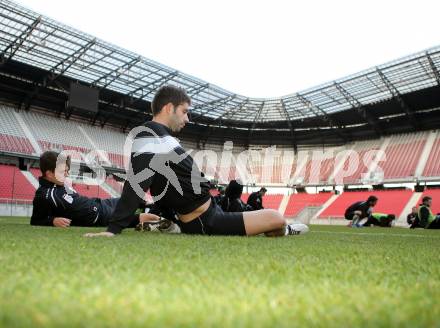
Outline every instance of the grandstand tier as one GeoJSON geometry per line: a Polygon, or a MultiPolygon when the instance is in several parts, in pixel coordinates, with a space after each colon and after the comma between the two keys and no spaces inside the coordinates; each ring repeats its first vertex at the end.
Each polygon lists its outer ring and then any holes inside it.
{"type": "MultiPolygon", "coordinates": [[[[427,131],[407,134],[399,134],[379,139],[355,142],[341,147],[330,147],[322,149],[309,148],[299,151],[306,154],[305,160],[288,148],[279,148],[270,159],[266,148],[255,150],[247,154],[245,165],[237,166],[238,158],[247,149],[239,147],[234,148],[227,169],[223,167],[223,147],[219,145],[209,144],[210,150],[215,149],[217,163],[210,163],[209,170],[207,164],[203,162],[201,167],[209,171],[215,170],[211,177],[223,179],[225,183],[232,179],[241,178],[245,170],[250,183],[284,186],[288,184],[303,185],[332,185],[368,183],[371,179],[372,173],[383,171],[383,182],[424,180],[425,176],[431,178],[440,177],[440,167],[438,159],[440,152],[440,138],[435,139],[425,158],[422,155],[428,136],[427,131]],[[385,156],[380,159],[377,153],[383,147],[385,156]],[[416,176],[416,169],[421,166],[420,174],[416,176]],[[314,156],[321,151],[321,156],[314,156]]],[[[96,160],[104,166],[109,165],[120,169],[124,167],[123,145],[127,135],[114,129],[105,129],[81,122],[56,118],[40,112],[18,112],[11,114],[13,108],[4,105],[0,107],[0,116],[6,119],[10,119],[12,124],[18,124],[14,129],[2,124],[0,130],[0,150],[26,155],[36,155],[32,143],[25,135],[21,126],[29,131],[28,136],[34,138],[41,150],[71,150],[79,152],[83,156],[94,150],[96,160]],[[20,126],[17,117],[22,122],[20,126]]],[[[181,141],[190,147],[195,145],[187,141],[181,141]]],[[[198,154],[197,150],[191,154],[198,154]]]]}

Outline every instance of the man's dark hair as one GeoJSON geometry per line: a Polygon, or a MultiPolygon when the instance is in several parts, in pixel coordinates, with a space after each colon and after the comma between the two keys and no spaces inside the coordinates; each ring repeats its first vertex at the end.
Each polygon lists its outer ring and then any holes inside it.
{"type": "Polygon", "coordinates": [[[70,165],[71,161],[70,156],[66,156],[57,152],[53,151],[47,151],[40,155],[40,169],[42,173],[43,176],[45,176],[46,171],[54,172],[56,167],[58,156],[60,156],[60,162],[64,162],[70,169],[70,165]]]}
{"type": "Polygon", "coordinates": [[[267,192],[267,189],[264,187],[263,187],[259,190],[262,192],[267,192]]]}
{"type": "Polygon", "coordinates": [[[423,204],[424,203],[427,201],[432,200],[432,197],[428,196],[424,196],[422,200],[423,204]]]}
{"type": "Polygon", "coordinates": [[[375,196],[373,195],[368,197],[367,202],[371,203],[374,202],[375,202],[379,199],[375,196]]]}
{"type": "Polygon", "coordinates": [[[191,104],[191,100],[184,89],[182,88],[171,85],[167,85],[161,87],[156,93],[151,104],[152,114],[154,116],[160,113],[163,107],[169,103],[171,103],[176,107],[182,104],[186,103],[191,104]]]}
{"type": "Polygon", "coordinates": [[[395,220],[395,215],[393,214],[389,214],[387,218],[392,221],[393,220],[395,220]]]}

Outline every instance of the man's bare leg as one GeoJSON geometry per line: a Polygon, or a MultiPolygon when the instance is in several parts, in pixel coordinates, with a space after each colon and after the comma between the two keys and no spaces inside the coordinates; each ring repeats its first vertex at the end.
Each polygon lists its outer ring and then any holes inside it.
{"type": "Polygon", "coordinates": [[[246,233],[248,236],[257,235],[263,233],[267,236],[275,237],[276,236],[285,236],[286,223],[287,224],[285,219],[278,211],[270,209],[266,209],[262,210],[243,212],[243,216],[246,233]]]}

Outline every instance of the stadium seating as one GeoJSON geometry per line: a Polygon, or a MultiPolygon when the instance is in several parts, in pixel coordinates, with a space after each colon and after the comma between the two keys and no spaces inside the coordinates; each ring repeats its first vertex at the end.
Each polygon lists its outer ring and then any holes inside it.
{"type": "MultiPolygon", "coordinates": [[[[90,197],[107,198],[112,197],[104,189],[99,186],[91,185],[87,185],[82,183],[74,182],[72,186],[78,193],[84,196],[90,197]]],[[[120,193],[122,190],[122,184],[113,179],[108,177],[105,182],[111,186],[115,191],[120,193]],[[120,189],[117,188],[118,184],[120,187],[120,189]]],[[[40,169],[32,168],[31,167],[30,171],[37,180],[41,175],[40,169]]]]}
{"type": "Polygon", "coordinates": [[[345,160],[342,168],[335,173],[335,177],[341,175],[342,180],[345,184],[356,183],[362,183],[364,176],[369,170],[366,164],[370,163],[373,158],[373,153],[379,149],[381,145],[382,141],[380,140],[374,140],[372,141],[368,141],[358,142],[354,144],[347,145],[347,149],[352,150],[357,153],[358,157],[358,165],[353,167],[349,167],[350,164],[353,165],[353,163],[350,163],[350,156],[345,160]],[[352,174],[344,173],[349,175],[347,176],[342,176],[343,172],[353,172],[352,174]]]}
{"type": "Polygon", "coordinates": [[[282,200],[284,196],[283,195],[275,194],[265,194],[267,195],[263,196],[263,204],[264,208],[269,209],[273,209],[278,210],[280,206],[282,200]]]}
{"type": "Polygon", "coordinates": [[[21,137],[13,136],[4,134],[0,134],[0,149],[1,151],[21,153],[22,154],[30,154],[34,153],[34,150],[31,144],[28,139],[21,137]]]}
{"type": "Polygon", "coordinates": [[[80,195],[88,197],[107,198],[111,198],[111,195],[110,195],[103,189],[99,186],[93,185],[89,185],[77,183],[73,183],[72,186],[80,195]]]}
{"type": "Polygon", "coordinates": [[[328,180],[330,175],[334,169],[334,165],[335,157],[320,160],[316,160],[312,159],[308,161],[305,167],[305,172],[304,176],[305,180],[305,184],[309,184],[313,185],[320,184],[326,184],[328,180]]]}
{"type": "Polygon", "coordinates": [[[12,109],[4,105],[0,105],[0,122],[4,122],[7,124],[0,124],[0,150],[3,151],[20,153],[25,154],[30,154],[34,153],[34,149],[28,139],[24,137],[24,133],[20,126],[20,125],[15,116],[12,109]]]}
{"type": "Polygon", "coordinates": [[[304,208],[311,206],[321,206],[329,199],[333,196],[333,193],[321,193],[315,194],[301,193],[296,194],[292,194],[289,198],[289,200],[285,211],[284,216],[289,217],[294,217],[298,215],[304,208]]]}
{"type": "MultiPolygon", "coordinates": [[[[92,150],[98,150],[103,151],[107,154],[107,158],[113,166],[123,168],[123,146],[125,141],[126,135],[116,131],[97,127],[93,127],[82,122],[57,118],[42,113],[32,112],[20,112],[21,116],[32,132],[35,138],[43,151],[50,150],[74,150],[86,155],[92,150]]],[[[103,162],[105,158],[100,158],[100,162],[103,162]]]]}
{"type": "MultiPolygon", "coordinates": [[[[406,179],[413,180],[420,157],[426,143],[428,132],[419,132],[392,136],[374,140],[354,142],[343,147],[331,148],[306,148],[299,151],[309,151],[309,159],[300,171],[296,173],[297,163],[290,164],[285,151],[293,151],[288,148],[277,148],[274,154],[273,166],[266,166],[265,156],[268,146],[250,145],[250,149],[260,154],[252,157],[247,161],[247,167],[253,178],[251,183],[274,185],[286,185],[291,178],[297,179],[296,184],[313,185],[334,184],[333,178],[348,168],[348,159],[341,167],[335,163],[336,156],[340,150],[353,150],[359,154],[359,165],[350,176],[344,178],[343,183],[348,184],[355,184],[362,183],[370,169],[365,163],[365,157],[370,151],[380,149],[382,145],[386,155],[387,160],[378,164],[384,171],[384,178],[389,181],[406,179]],[[325,153],[333,151],[333,155],[316,166],[311,156],[316,149],[325,153]]],[[[100,163],[105,165],[104,160],[108,159],[113,167],[124,168],[123,151],[126,135],[117,129],[96,127],[73,118],[68,120],[32,110],[14,113],[13,109],[4,105],[0,105],[0,119],[9,123],[0,125],[0,150],[25,154],[34,154],[36,150],[32,146],[34,140],[27,139],[16,116],[20,116],[30,132],[42,150],[74,150],[84,154],[96,149],[100,151],[98,155],[106,154],[99,159],[100,163]]],[[[431,177],[440,177],[440,137],[434,143],[433,147],[423,171],[422,176],[431,177]]],[[[217,155],[217,173],[212,175],[217,179],[220,166],[221,152],[224,146],[219,144],[205,144],[204,149],[216,151],[217,155]]],[[[238,172],[234,161],[223,182],[238,177],[238,172]]],[[[245,149],[241,146],[234,146],[231,152],[235,157],[245,149]]],[[[191,149],[195,149],[197,145],[191,141],[180,142],[191,149]]],[[[205,165],[201,167],[206,169],[205,165]]]]}
{"type": "Polygon", "coordinates": [[[390,214],[395,214],[397,218],[401,214],[413,193],[411,190],[391,190],[389,191],[373,191],[369,192],[361,191],[348,191],[343,193],[318,216],[321,218],[343,218],[346,209],[352,204],[356,202],[366,200],[371,195],[377,196],[379,200],[374,210],[376,212],[380,212],[390,214]]]}
{"type": "Polygon", "coordinates": [[[387,160],[379,164],[383,170],[385,179],[406,178],[413,178],[417,164],[420,158],[420,156],[427,139],[426,132],[416,133],[392,136],[389,144],[385,151],[387,160]]]}
{"type": "Polygon", "coordinates": [[[4,165],[0,164],[0,199],[5,200],[32,200],[35,193],[35,189],[32,185],[17,167],[9,165],[4,165]]]}
{"type": "Polygon", "coordinates": [[[425,177],[429,177],[440,176],[440,138],[437,138],[434,143],[422,175],[425,177]]]}
{"type": "MultiPolygon", "coordinates": [[[[266,194],[263,198],[263,204],[264,208],[270,209],[274,209],[278,210],[280,206],[282,200],[284,196],[279,194],[266,194]]],[[[250,194],[248,193],[243,193],[241,197],[241,200],[246,204],[250,194]]]]}
{"type": "Polygon", "coordinates": [[[123,183],[116,180],[112,177],[108,176],[105,181],[107,185],[108,185],[115,191],[119,194],[123,193],[122,192],[123,187],[123,183]]]}

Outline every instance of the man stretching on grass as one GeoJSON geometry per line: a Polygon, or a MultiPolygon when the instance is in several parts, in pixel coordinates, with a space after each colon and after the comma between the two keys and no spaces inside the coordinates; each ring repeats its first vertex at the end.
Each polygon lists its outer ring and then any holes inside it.
{"type": "Polygon", "coordinates": [[[369,218],[372,212],[372,208],[377,204],[378,198],[375,196],[371,196],[365,201],[360,201],[353,204],[347,208],[344,215],[346,219],[351,221],[351,227],[361,227],[360,222],[365,219],[369,218]]]}
{"type": "Polygon", "coordinates": [[[395,215],[394,214],[376,213],[372,213],[368,218],[368,219],[363,225],[364,227],[368,227],[372,225],[374,226],[385,227],[392,227],[392,224],[395,219],[395,215]]]}
{"type": "Polygon", "coordinates": [[[268,209],[250,212],[238,213],[234,212],[226,213],[214,202],[209,193],[209,182],[199,170],[190,155],[185,152],[178,140],[170,134],[178,132],[189,122],[188,114],[191,100],[183,89],[172,86],[164,86],[158,90],[152,102],[153,119],[143,126],[135,129],[136,133],[131,149],[131,159],[121,197],[106,232],[85,234],[89,237],[100,236],[114,236],[130,225],[130,215],[136,208],[139,201],[149,189],[156,204],[160,207],[168,207],[175,211],[179,219],[179,225],[182,233],[193,234],[220,235],[257,235],[263,233],[269,236],[283,236],[287,234],[299,234],[308,231],[308,227],[304,225],[286,225],[286,221],[278,211],[268,209]]]}
{"type": "MultiPolygon", "coordinates": [[[[46,151],[40,157],[40,168],[42,175],[39,179],[39,187],[36,191],[33,201],[33,211],[30,222],[31,225],[50,226],[65,228],[70,226],[95,227],[99,226],[106,227],[119,199],[119,198],[102,199],[96,198],[90,198],[79,195],[75,190],[65,185],[65,179],[68,177],[70,168],[70,157],[53,151],[46,151]]],[[[135,209],[127,217],[127,227],[135,227],[140,221],[150,221],[159,219],[157,215],[143,213],[139,215],[133,214],[142,202],[138,202],[135,209]]]]}

